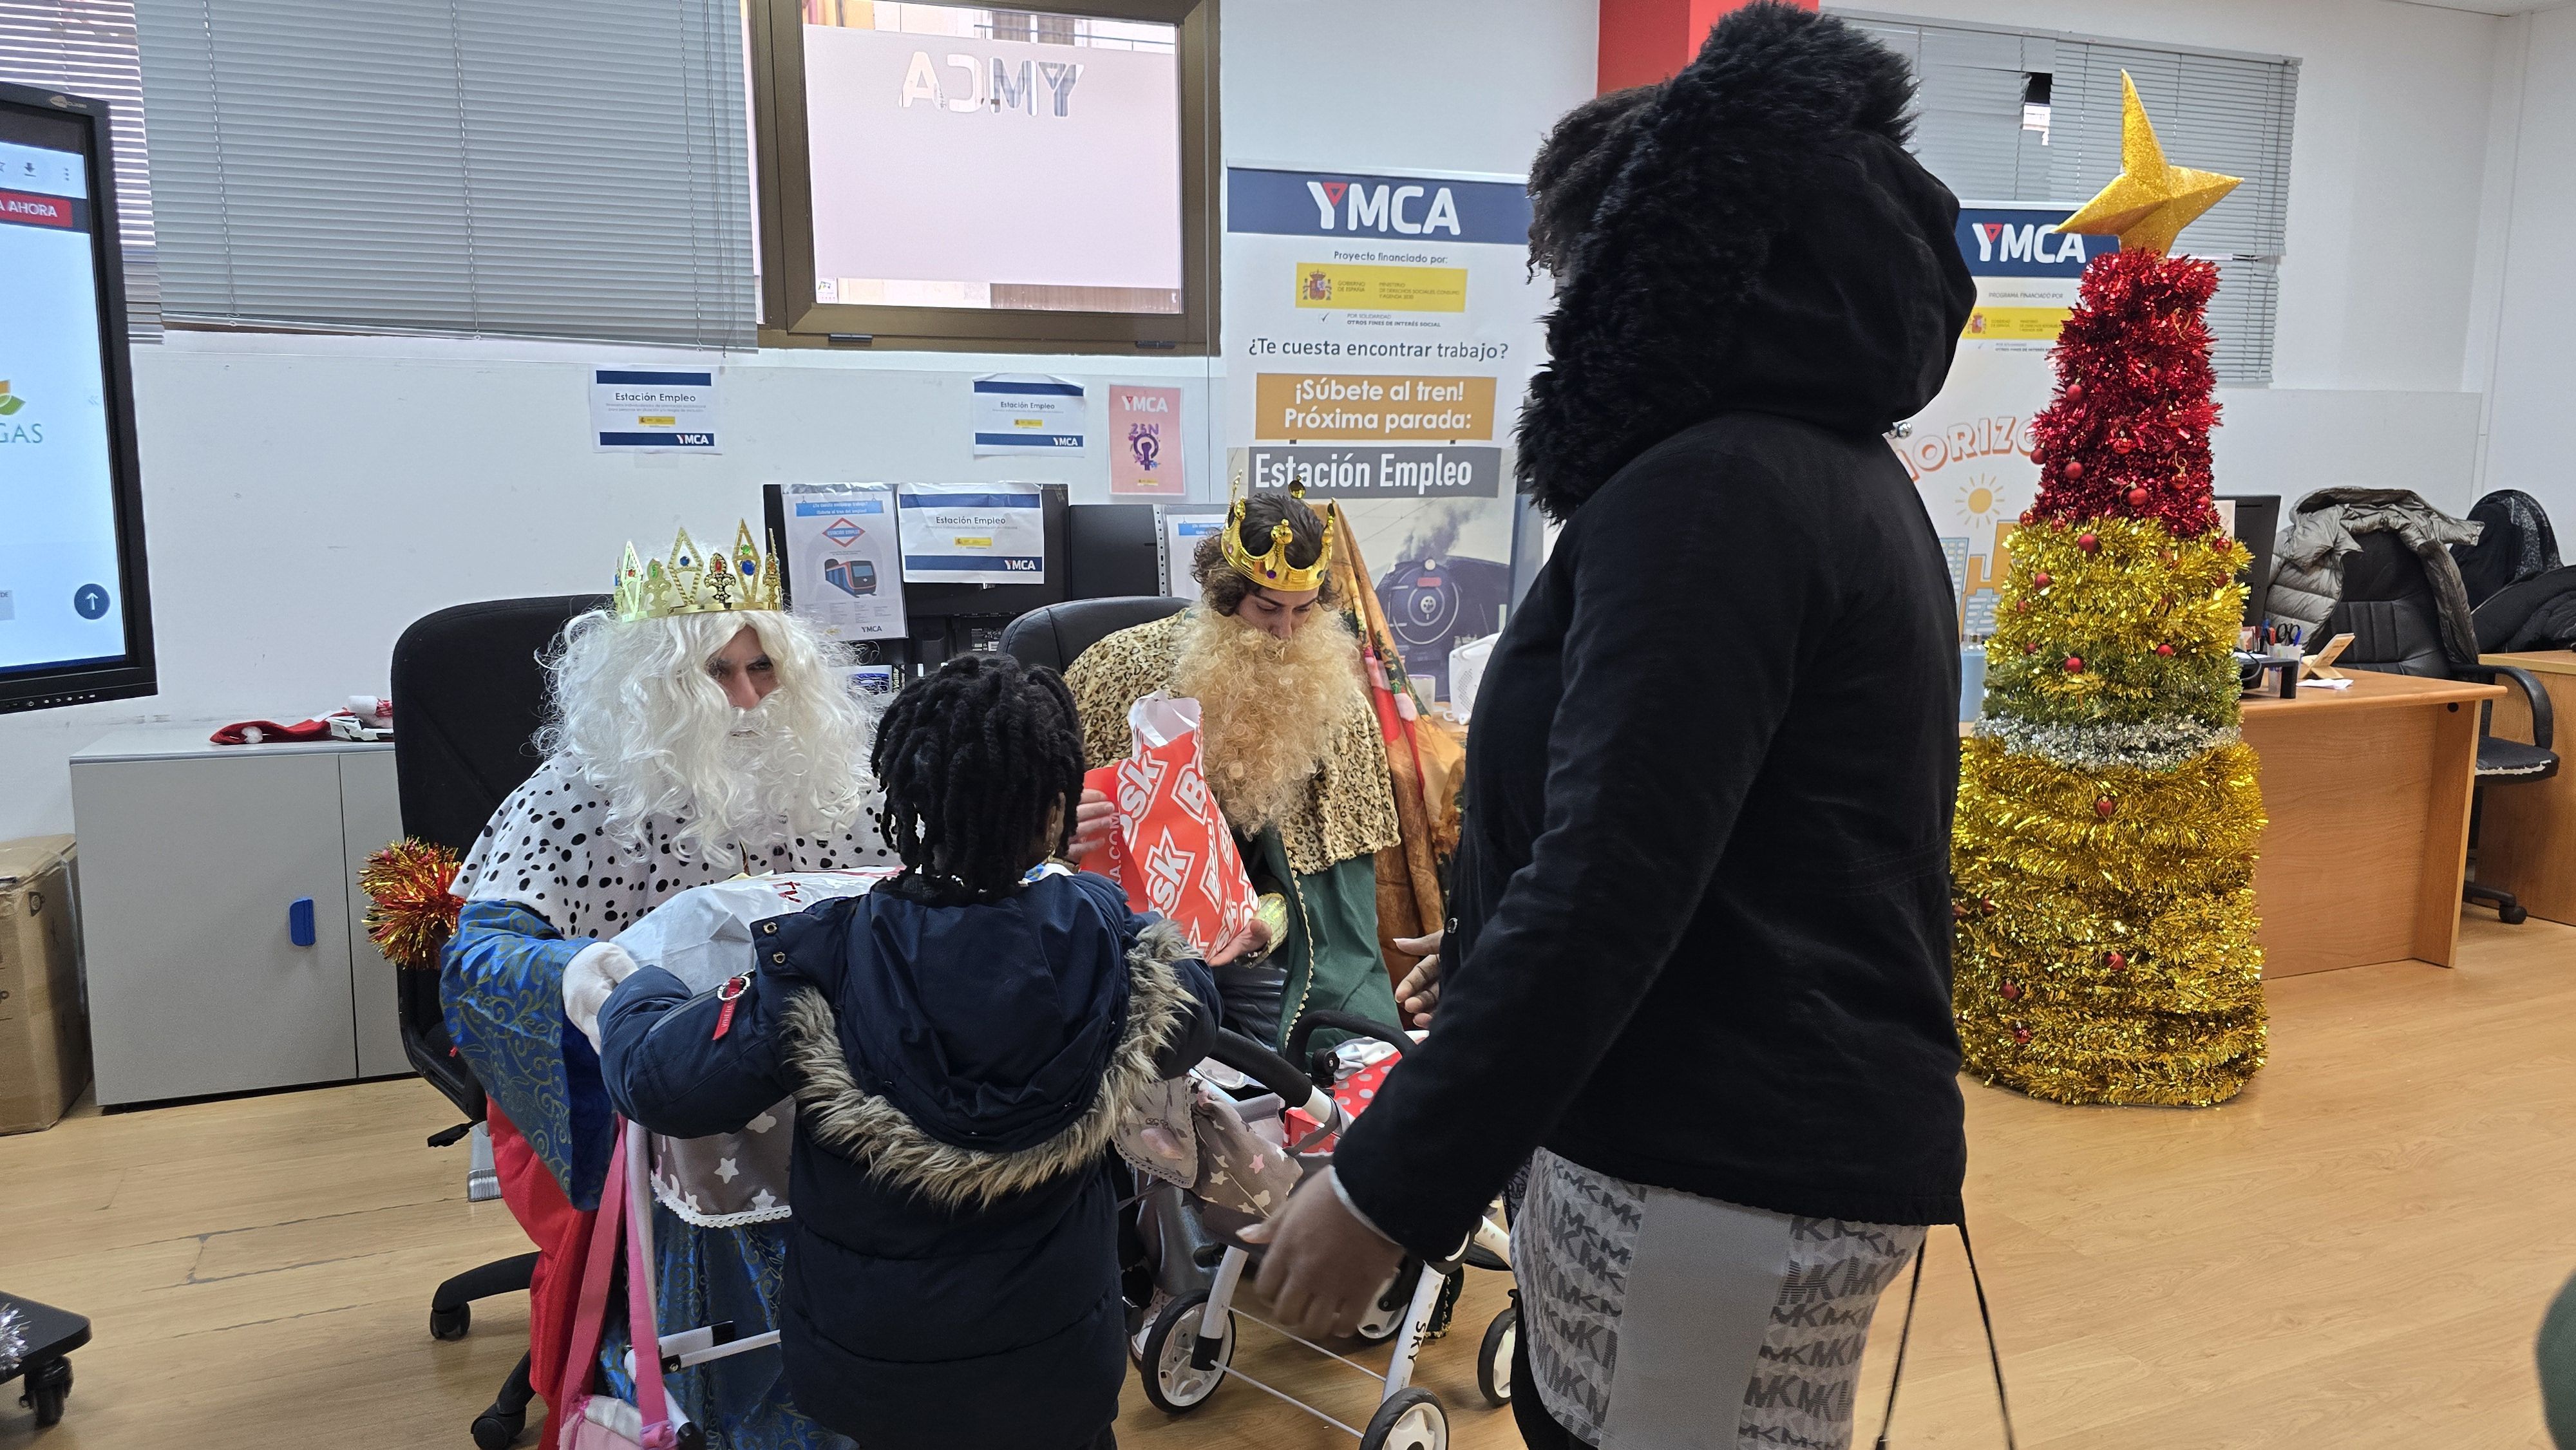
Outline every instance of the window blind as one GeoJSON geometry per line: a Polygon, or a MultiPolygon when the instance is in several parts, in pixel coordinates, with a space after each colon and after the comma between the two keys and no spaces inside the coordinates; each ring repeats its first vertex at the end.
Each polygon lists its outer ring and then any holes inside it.
{"type": "Polygon", "coordinates": [[[158,341],[161,329],[154,221],[133,0],[0,0],[0,79],[108,101],[115,158],[116,215],[124,262],[130,340],[139,343],[158,341]]]}
{"type": "Polygon", "coordinates": [[[2088,198],[2120,170],[2121,72],[2133,78],[2169,158],[2177,164],[2239,176],[2244,183],[2184,233],[2183,249],[2218,260],[2222,282],[2209,310],[2217,375],[2226,384],[2261,384],[2270,381],[2298,75],[2297,60],[2164,47],[2051,32],[2026,32],[1845,11],[1836,12],[1910,59],[1919,78],[1916,154],[1965,201],[2078,202],[2088,198]],[[2022,102],[2030,75],[2049,76],[2049,126],[2045,133],[2025,128],[2022,102]]]}
{"type": "Polygon", "coordinates": [[[718,347],[753,345],[753,293],[743,65],[736,0],[645,0],[609,8],[472,0],[419,5],[316,5],[307,0],[136,0],[145,86],[164,148],[160,168],[164,314],[175,323],[381,332],[552,337],[718,347]]]}

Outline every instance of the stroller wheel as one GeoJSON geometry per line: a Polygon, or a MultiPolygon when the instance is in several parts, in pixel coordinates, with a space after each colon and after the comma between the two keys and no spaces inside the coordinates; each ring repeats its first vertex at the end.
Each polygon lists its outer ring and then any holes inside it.
{"type": "Polygon", "coordinates": [[[1203,1365],[1196,1363],[1199,1332],[1205,1316],[1207,1293],[1203,1291],[1175,1299],[1166,1306],[1147,1335],[1141,1349],[1139,1371],[1145,1395],[1155,1407],[1171,1415],[1185,1412],[1205,1401],[1222,1382],[1236,1345],[1235,1324],[1229,1311],[1210,1363],[1203,1365]]]}
{"type": "Polygon", "coordinates": [[[1430,1391],[1413,1386],[1388,1397],[1380,1406],[1360,1440],[1360,1450],[1447,1450],[1449,1440],[1446,1413],[1439,1400],[1430,1391]]]}
{"type": "Polygon", "coordinates": [[[1498,1408],[1509,1405],[1513,1396],[1512,1367],[1517,1338],[1518,1320],[1517,1307],[1509,1307],[1500,1312],[1491,1323],[1483,1339],[1477,1362],[1478,1389],[1490,1406],[1498,1408]]]}
{"type": "Polygon", "coordinates": [[[1382,1343],[1393,1337],[1403,1326],[1422,1266],[1408,1256],[1384,1291],[1363,1316],[1353,1331],[1355,1337],[1368,1344],[1382,1343]]]}

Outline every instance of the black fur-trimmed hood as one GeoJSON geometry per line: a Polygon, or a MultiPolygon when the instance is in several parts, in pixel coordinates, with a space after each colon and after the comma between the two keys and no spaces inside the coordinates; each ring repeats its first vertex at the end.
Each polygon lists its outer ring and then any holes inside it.
{"type": "Polygon", "coordinates": [[[1565,518],[1627,462],[1663,438],[1728,410],[1770,411],[1846,432],[1882,432],[1919,410],[1939,388],[1976,293],[1954,239],[1957,200],[1904,150],[1913,80],[1903,59],[1844,22],[1766,0],[1726,16],[1690,65],[1643,100],[1633,119],[1595,136],[1608,180],[1591,218],[1562,240],[1556,306],[1548,321],[1549,362],[1534,378],[1518,432],[1520,485],[1553,517],[1565,518]]]}

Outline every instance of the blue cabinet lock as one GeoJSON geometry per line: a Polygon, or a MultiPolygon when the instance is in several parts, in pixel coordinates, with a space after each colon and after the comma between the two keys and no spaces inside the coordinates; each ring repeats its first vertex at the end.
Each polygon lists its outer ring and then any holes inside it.
{"type": "Polygon", "coordinates": [[[288,909],[290,941],[298,947],[311,947],[316,944],[315,903],[311,896],[294,899],[288,909]]]}

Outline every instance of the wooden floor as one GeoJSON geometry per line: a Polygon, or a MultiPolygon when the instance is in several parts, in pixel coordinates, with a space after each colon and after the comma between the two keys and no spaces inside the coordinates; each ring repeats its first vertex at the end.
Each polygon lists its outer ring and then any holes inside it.
{"type": "MultiPolygon", "coordinates": [[[[2238,1103],[2217,1111],[2071,1110],[1971,1086],[1969,1198],[2025,1447],[2064,1450],[2544,1446],[2529,1352],[2541,1308],[2576,1262],[2576,929],[2471,914],[2456,971],[2404,964],[2273,982],[2272,1065],[2238,1103]]],[[[464,1342],[434,1343],[424,1330],[428,1292],[447,1272],[524,1247],[503,1206],[463,1201],[463,1152],[421,1146],[452,1114],[426,1086],[403,1081],[104,1117],[89,1112],[43,1134],[0,1140],[0,1287],[92,1315],[97,1341],[73,1357],[78,1379],[65,1423],[40,1437],[15,1403],[0,1403],[0,1449],[346,1450],[353,1446],[457,1446],[524,1343],[524,1300],[493,1300],[464,1342]]],[[[1975,1310],[1953,1237],[1937,1242],[1895,1441],[1908,1450],[2000,1445],[1975,1310]]],[[[1192,1419],[1166,1421],[1131,1386],[1120,1438],[1131,1449],[1319,1450],[1352,1442],[1245,1385],[1227,1386],[1192,1419]]],[[[1452,1407],[1456,1446],[1517,1446],[1508,1413],[1485,1410],[1474,1389],[1472,1350],[1502,1295],[1498,1278],[1477,1274],[1454,1335],[1428,1350],[1422,1379],[1452,1407]]],[[[1245,1327],[1244,1368],[1308,1392],[1353,1424],[1369,1409],[1368,1381],[1245,1327]]],[[[1862,1391],[1863,1446],[1874,1432],[1896,1316],[1890,1301],[1862,1391]]]]}

